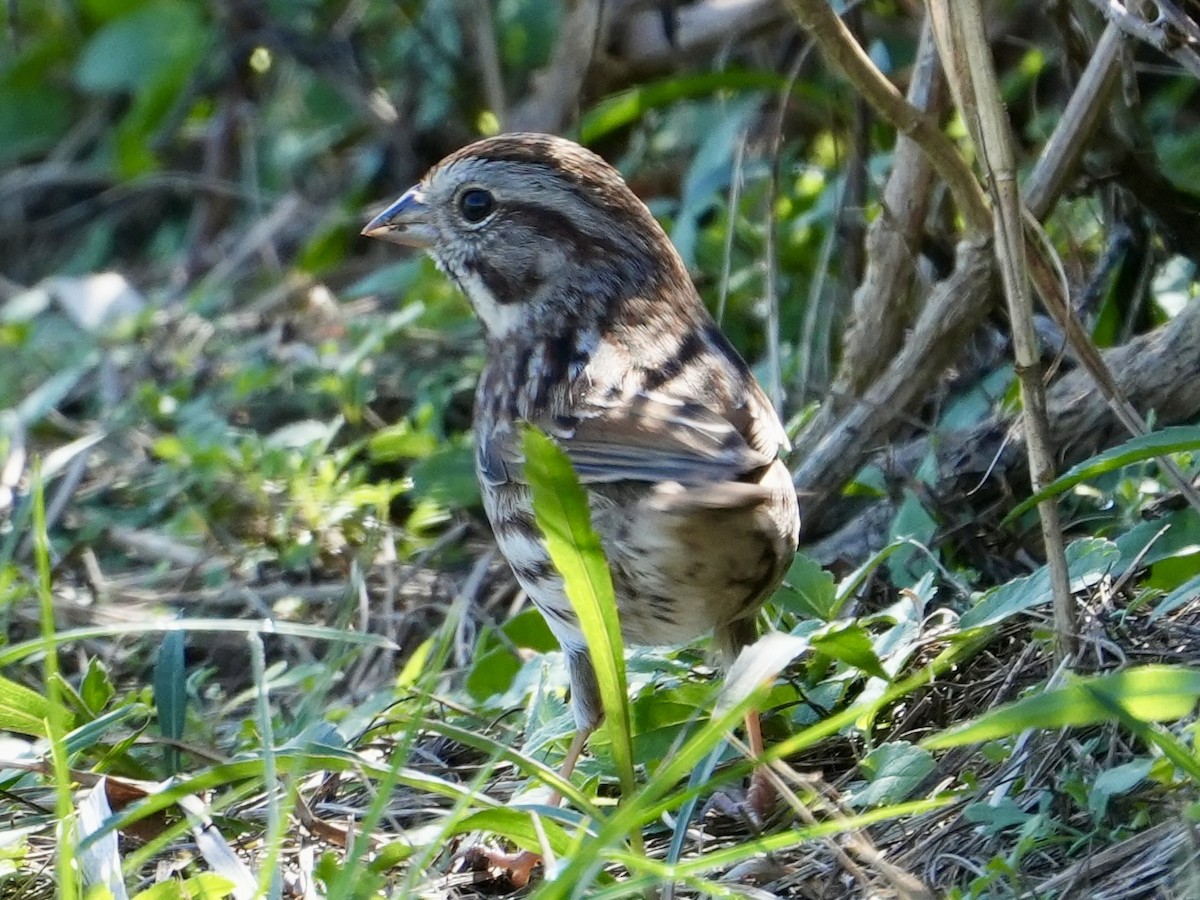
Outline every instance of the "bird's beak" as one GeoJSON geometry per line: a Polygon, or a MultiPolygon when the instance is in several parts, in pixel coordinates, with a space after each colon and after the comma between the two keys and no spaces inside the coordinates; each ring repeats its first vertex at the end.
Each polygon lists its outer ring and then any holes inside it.
{"type": "Polygon", "coordinates": [[[424,196],[419,187],[413,187],[375,217],[362,229],[361,234],[412,247],[427,248],[433,246],[435,234],[430,218],[430,210],[424,202],[424,196]]]}

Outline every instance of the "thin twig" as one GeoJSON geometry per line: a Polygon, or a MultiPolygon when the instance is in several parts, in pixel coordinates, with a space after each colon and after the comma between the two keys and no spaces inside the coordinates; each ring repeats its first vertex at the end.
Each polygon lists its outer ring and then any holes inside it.
{"type": "MultiPolygon", "coordinates": [[[[995,249],[1008,304],[1015,368],[1019,379],[1032,488],[1037,493],[1054,479],[1054,452],[1051,445],[1037,335],[1033,323],[1033,304],[1026,250],[1023,209],[1018,191],[1011,131],[985,32],[979,0],[931,0],[929,7],[935,35],[951,80],[951,86],[972,136],[993,200],[995,249]]],[[[1051,582],[1058,655],[1060,659],[1074,658],[1078,631],[1057,503],[1052,497],[1037,505],[1051,582]]]]}

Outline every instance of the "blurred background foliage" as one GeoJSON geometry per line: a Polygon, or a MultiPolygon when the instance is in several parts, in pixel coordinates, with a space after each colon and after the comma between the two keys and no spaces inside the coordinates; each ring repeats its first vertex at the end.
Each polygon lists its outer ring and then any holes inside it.
{"type": "MultiPolygon", "coordinates": [[[[466,303],[426,260],[359,237],[370,210],[404,190],[445,153],[512,124],[573,135],[613,161],[668,229],[706,302],[766,384],[778,370],[790,432],[797,433],[830,399],[850,297],[864,274],[866,228],[879,217],[896,136],[820,60],[781,3],[753,2],[710,35],[683,27],[709,3],[617,3],[574,83],[553,84],[587,3],[494,0],[10,0],[0,51],[0,605],[9,645],[39,632],[32,498],[44,483],[57,624],[137,628],[170,615],[264,617],[383,633],[402,650],[360,655],[282,636],[268,645],[280,741],[335,722],[351,746],[385,708],[432,678],[464,707],[443,717],[478,725],[523,707],[529,715],[503,738],[540,752],[568,735],[561,670],[544,662],[554,643],[493,554],[472,471],[470,413],[483,339],[466,303]],[[450,627],[444,646],[422,642],[450,627]]],[[[820,653],[770,695],[776,737],[807,725],[922,658],[924,615],[966,611],[982,597],[1003,609],[996,647],[929,723],[897,708],[874,724],[890,737],[963,719],[1049,676],[1046,659],[1021,655],[1046,634],[1023,620],[1042,558],[1033,515],[1000,524],[1026,484],[1000,484],[993,505],[938,494],[934,458],[898,484],[877,460],[836,492],[849,510],[888,498],[878,544],[836,559],[833,576],[802,556],[769,613],[773,625],[808,637],[818,622],[861,616],[819,638],[820,653]],[[977,685],[1004,682],[1014,657],[1020,660],[1004,691],[984,696],[977,685]]],[[[1131,47],[1120,87],[1128,103],[1115,119],[1129,142],[1097,141],[1045,227],[1097,347],[1118,346],[1169,322],[1195,302],[1200,245],[1200,112],[1196,80],[1149,51],[1131,47]]],[[[241,638],[205,633],[168,660],[155,641],[90,641],[65,663],[82,724],[126,709],[146,719],[132,731],[240,751],[261,747],[241,638]],[[180,693],[172,714],[144,689],[156,664],[180,693]]],[[[1119,559],[1131,618],[1162,599],[1175,617],[1188,612],[1200,572],[1200,524],[1149,458],[1130,452],[1063,496],[1081,584],[1091,590],[1119,559]]],[[[1100,28],[1084,3],[989,2],[998,65],[1025,172],[1044,148],[1100,28]]],[[[1013,841],[982,853],[978,878],[947,877],[968,895],[1020,884],[1028,848],[1116,840],[1130,822],[1153,819],[1151,798],[1132,813],[1084,782],[1045,787],[1068,810],[1059,820],[1030,807],[978,813],[1013,841]]],[[[1016,409],[1006,324],[996,311],[896,436],[897,444],[969,430],[1016,409]]],[[[638,762],[656,765],[711,699],[701,650],[648,651],[630,665],[638,762]]],[[[922,5],[898,0],[835,5],[884,74],[903,87],[916,55],[922,5]]],[[[136,778],[166,777],[167,757],[97,725],[75,763],[136,778]]],[[[939,186],[911,260],[923,290],[952,270],[959,220],[939,186]]],[[[1138,637],[1145,658],[1194,663],[1193,641],[1165,631],[1138,637]]],[[[878,745],[840,745],[822,764],[849,777],[878,745]]],[[[580,770],[589,778],[611,772],[603,733],[580,770]]],[[[1178,463],[1193,476],[1200,440],[1174,444],[1178,463]]],[[[1120,439],[1097,433],[1081,437],[1079,457],[1120,439]]],[[[1061,336],[1043,321],[1047,355],[1060,365],[1061,336]]],[[[44,691],[42,673],[22,668],[14,680],[44,691]]],[[[947,115],[945,128],[969,154],[962,123],[947,115]]],[[[850,514],[804,538],[823,539],[850,514]]],[[[1160,770],[1155,791],[1179,784],[1160,770]]]]}

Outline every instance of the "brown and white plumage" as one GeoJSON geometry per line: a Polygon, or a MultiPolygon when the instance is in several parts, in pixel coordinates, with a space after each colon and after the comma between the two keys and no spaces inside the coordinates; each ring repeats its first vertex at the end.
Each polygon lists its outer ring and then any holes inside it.
{"type": "Polygon", "coordinates": [[[676,250],[649,211],[606,161],[570,141],[544,135],[516,134],[482,140],[447,157],[363,231],[368,234],[426,248],[444,272],[461,287],[484,325],[488,360],[475,397],[477,464],[488,519],[519,582],[545,616],[568,656],[576,721],[584,734],[598,724],[602,710],[582,635],[535,524],[520,455],[521,422],[542,427],[564,447],[589,494],[593,518],[611,566],[624,638],[631,644],[677,644],[711,630],[727,658],[754,637],[753,614],[779,583],[795,552],[799,526],[796,495],[781,453],[788,447],[784,429],[764,393],[704,307],[676,250]]]}

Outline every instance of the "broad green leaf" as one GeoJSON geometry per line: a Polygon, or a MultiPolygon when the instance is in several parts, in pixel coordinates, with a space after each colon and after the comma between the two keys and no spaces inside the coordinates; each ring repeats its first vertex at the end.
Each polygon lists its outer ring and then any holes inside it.
{"type": "Polygon", "coordinates": [[[415,496],[422,499],[430,498],[454,507],[477,507],[480,503],[479,484],[475,473],[473,449],[465,445],[450,444],[436,448],[429,455],[413,464],[409,470],[415,496]]]}
{"type": "Polygon", "coordinates": [[[838,605],[833,576],[814,560],[802,554],[797,554],[790,567],[776,598],[783,608],[800,616],[827,621],[836,616],[838,605]]]}
{"type": "Polygon", "coordinates": [[[928,548],[932,543],[938,526],[937,522],[930,514],[915,491],[905,490],[903,498],[889,528],[888,541],[903,543],[886,563],[893,583],[899,588],[908,588],[927,574],[938,570],[928,548]]]}
{"type": "Polygon", "coordinates": [[[1127,793],[1148,777],[1156,761],[1150,757],[1141,757],[1102,772],[1096,777],[1088,794],[1088,808],[1095,816],[1103,816],[1106,811],[1109,799],[1127,793]]]}
{"type": "Polygon", "coordinates": [[[1180,607],[1196,598],[1200,593],[1200,575],[1196,575],[1166,595],[1157,605],[1150,616],[1152,621],[1180,607]]]}
{"type": "Polygon", "coordinates": [[[876,747],[860,762],[859,767],[868,779],[868,784],[853,796],[853,804],[859,808],[876,806],[887,803],[895,803],[908,799],[935,767],[935,762],[931,753],[923,748],[906,742],[889,742],[876,747]]]}
{"type": "MultiPolygon", "coordinates": [[[[524,849],[539,853],[542,849],[538,833],[533,823],[529,811],[513,808],[492,808],[472,813],[456,821],[446,836],[477,831],[485,831],[502,836],[524,849]]],[[[540,824],[552,850],[558,855],[566,854],[572,846],[572,841],[560,825],[543,816],[540,824]]]]}
{"type": "Polygon", "coordinates": [[[100,359],[98,353],[88,353],[82,362],[59,370],[26,396],[16,408],[16,413],[22,424],[28,426],[40,420],[66,398],[84,376],[88,374],[100,359]]]}
{"type": "Polygon", "coordinates": [[[169,71],[188,68],[203,46],[205,30],[192,4],[162,0],[143,6],[109,23],[94,35],[82,53],[75,71],[76,81],[83,89],[98,92],[127,90],[136,92],[149,89],[169,71]]]}
{"type": "Polygon", "coordinates": [[[396,687],[400,692],[404,692],[416,685],[428,670],[435,646],[435,640],[432,636],[424,640],[411,654],[396,679],[396,687]]]}
{"type": "Polygon", "coordinates": [[[530,427],[524,435],[525,475],[530,485],[536,519],[555,567],[563,579],[566,594],[579,621],[596,674],[613,748],[614,758],[626,797],[634,792],[633,758],[623,643],[611,575],[600,540],[592,525],[588,499],[566,455],[550,437],[530,427]]]}
{"type": "Polygon", "coordinates": [[[416,428],[409,419],[405,418],[374,433],[367,442],[367,451],[371,459],[383,462],[402,460],[420,459],[428,456],[438,448],[439,442],[437,435],[430,430],[416,428]]]}
{"type": "MultiPolygon", "coordinates": [[[[51,715],[50,701],[45,697],[20,684],[0,676],[0,729],[6,730],[29,736],[42,738],[47,737],[45,725],[51,715]]],[[[73,727],[70,715],[64,708],[62,712],[64,728],[69,729],[73,727]]]]}
{"type": "Polygon", "coordinates": [[[79,693],[83,702],[92,715],[98,715],[103,712],[114,695],[116,690],[109,676],[107,668],[103,662],[96,658],[92,658],[89,662],[84,676],[81,681],[79,693]]]}
{"type": "Polygon", "coordinates": [[[1078,464],[1012,510],[1001,525],[1012,521],[1037,505],[1041,500],[1058,495],[1085,481],[1130,464],[1173,453],[1200,450],[1200,426],[1173,426],[1145,435],[1141,435],[1078,464]]]}
{"type": "Polygon", "coordinates": [[[475,656],[465,682],[466,689],[476,700],[481,701],[493,696],[504,693],[509,688],[522,666],[521,662],[507,645],[497,644],[486,651],[475,656]]]}
{"type": "Polygon", "coordinates": [[[235,885],[222,876],[209,872],[204,872],[182,881],[168,880],[157,883],[134,895],[132,900],[224,900],[231,895],[235,885]]]}
{"type": "Polygon", "coordinates": [[[969,822],[980,825],[986,834],[993,835],[1006,828],[1024,825],[1037,815],[1028,811],[1015,802],[1011,797],[1004,797],[994,805],[982,802],[969,804],[964,810],[964,818],[969,822]]]}
{"type": "MultiPolygon", "coordinates": [[[[960,618],[960,625],[963,630],[994,625],[1012,616],[1048,602],[1052,599],[1049,570],[1045,565],[1028,576],[1015,579],[986,592],[980,600],[960,618]]],[[[1109,571],[1120,555],[1115,545],[1107,540],[1086,537],[1067,546],[1066,554],[1072,590],[1080,590],[1095,583],[1109,571]]]]}
{"type": "Polygon", "coordinates": [[[714,709],[714,717],[727,715],[729,711],[746,704],[749,699],[773,681],[795,658],[809,649],[811,645],[809,638],[771,631],[765,634],[753,644],[745,647],[730,666],[723,686],[714,709]]]}
{"type": "Polygon", "coordinates": [[[1081,679],[1059,688],[1038,693],[999,708],[961,726],[945,731],[922,742],[928,749],[942,749],[1012,736],[1031,728],[1050,729],[1096,725],[1127,717],[1134,722],[1160,722],[1177,720],[1190,715],[1200,697],[1200,669],[1158,665],[1149,665],[1110,674],[1081,679]]]}
{"type": "Polygon", "coordinates": [[[557,640],[547,625],[544,617],[535,609],[528,609],[507,620],[502,627],[502,631],[517,647],[531,649],[540,653],[551,652],[559,648],[557,640]]]}
{"type": "Polygon", "coordinates": [[[890,680],[874,651],[870,635],[859,624],[851,624],[844,626],[826,628],[823,633],[814,636],[811,640],[812,645],[815,650],[847,664],[865,673],[886,680],[890,680]]]}

